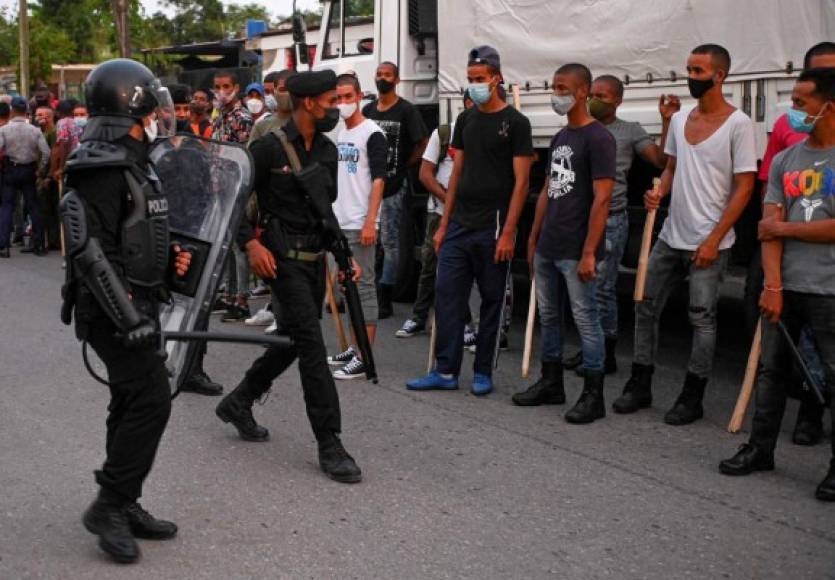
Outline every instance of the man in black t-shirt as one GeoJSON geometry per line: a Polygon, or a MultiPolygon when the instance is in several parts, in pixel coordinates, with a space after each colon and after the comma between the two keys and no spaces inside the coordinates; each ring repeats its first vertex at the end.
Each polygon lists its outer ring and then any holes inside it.
{"type": "Polygon", "coordinates": [[[485,395],[492,391],[492,375],[499,325],[510,261],[513,256],[517,223],[527,197],[531,157],[533,153],[531,126],[527,118],[506,103],[497,93],[502,80],[499,55],[492,47],[482,46],[470,51],[467,72],[469,85],[467,90],[476,107],[462,113],[456,121],[452,144],[455,151],[453,168],[446,196],[445,211],[435,237],[438,260],[435,307],[437,328],[436,369],[424,377],[407,382],[409,390],[456,389],[461,364],[465,316],[473,280],[477,281],[481,297],[480,322],[476,345],[472,391],[475,395],[485,395]]]}
{"type": "Polygon", "coordinates": [[[537,202],[535,218],[528,244],[528,256],[536,282],[536,293],[541,321],[542,347],[542,378],[528,389],[513,396],[514,403],[521,406],[564,403],[561,330],[564,304],[569,303],[581,340],[584,365],[584,389],[577,403],[565,416],[569,423],[588,423],[605,416],[603,389],[605,346],[596,297],[596,266],[602,261],[605,251],[605,232],[616,171],[616,143],[610,132],[590,115],[586,105],[592,81],[590,70],[582,64],[566,64],[555,73],[552,107],[558,115],[567,115],[568,123],[552,140],[545,184],[537,202]]]}
{"type": "Polygon", "coordinates": [[[392,62],[382,62],[376,70],[376,86],[379,92],[378,99],[364,107],[362,112],[365,117],[376,122],[386,134],[389,146],[387,161],[387,173],[383,204],[381,210],[381,242],[384,252],[384,260],[380,283],[378,319],[383,319],[392,316],[392,293],[396,280],[399,263],[399,240],[400,224],[407,187],[407,169],[415,166],[419,163],[428,140],[428,132],[416,108],[408,101],[396,95],[396,86],[400,83],[398,67],[392,62]]]}

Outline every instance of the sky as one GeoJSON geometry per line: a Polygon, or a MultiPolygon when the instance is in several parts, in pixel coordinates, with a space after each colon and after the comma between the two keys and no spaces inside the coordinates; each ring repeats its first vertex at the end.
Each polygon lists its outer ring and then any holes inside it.
{"type": "MultiPolygon", "coordinates": [[[[267,6],[274,18],[280,15],[289,15],[292,9],[292,0],[223,0],[224,4],[240,4],[255,3],[267,6]]],[[[141,0],[144,7],[149,14],[161,9],[165,3],[161,0],[141,0]]],[[[311,9],[318,5],[318,0],[297,0],[297,9],[311,9]]],[[[18,0],[0,0],[0,8],[5,8],[17,10],[18,0]]]]}

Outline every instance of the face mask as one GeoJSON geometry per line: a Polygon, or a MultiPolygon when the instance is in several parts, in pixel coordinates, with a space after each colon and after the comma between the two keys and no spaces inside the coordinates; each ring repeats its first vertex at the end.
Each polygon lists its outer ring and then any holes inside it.
{"type": "Polygon", "coordinates": [[[714,82],[712,78],[702,80],[698,79],[688,78],[688,86],[691,96],[695,99],[699,99],[714,86],[714,82]]]}
{"type": "Polygon", "coordinates": [[[279,93],[276,98],[278,110],[286,112],[291,111],[292,107],[292,101],[289,93],[279,93]]]}
{"type": "Polygon", "coordinates": [[[264,107],[264,102],[258,99],[252,98],[247,100],[247,108],[251,114],[256,115],[260,114],[264,107]]]}
{"type": "Polygon", "coordinates": [[[149,143],[153,143],[157,139],[158,133],[158,124],[156,120],[152,120],[148,125],[144,127],[144,130],[149,143]]]}
{"type": "Polygon", "coordinates": [[[614,104],[602,100],[598,98],[593,98],[588,101],[588,109],[591,116],[598,120],[609,118],[614,112],[616,108],[614,104]]]}
{"type": "Polygon", "coordinates": [[[87,117],[74,117],[74,122],[76,126],[82,128],[86,127],[88,119],[87,117]]]}
{"type": "Polygon", "coordinates": [[[573,94],[561,95],[551,94],[551,106],[555,113],[562,116],[566,115],[576,104],[576,100],[573,94]]]}
{"type": "Polygon", "coordinates": [[[275,97],[272,95],[267,95],[265,98],[265,105],[269,111],[274,112],[278,108],[278,104],[275,97]]]}
{"type": "Polygon", "coordinates": [[[381,94],[387,94],[391,92],[395,87],[394,83],[385,79],[376,79],[375,83],[378,90],[381,94]]]}
{"type": "Polygon", "coordinates": [[[346,120],[355,114],[354,113],[357,111],[357,103],[353,103],[341,104],[337,105],[339,112],[340,117],[344,120],[346,120]]]}
{"type": "Polygon", "coordinates": [[[482,105],[488,102],[491,96],[491,88],[490,83],[470,83],[467,88],[467,93],[476,105],[482,105]]]}
{"type": "Polygon", "coordinates": [[[816,116],[808,115],[805,111],[796,109],[789,109],[787,113],[787,119],[792,129],[797,132],[802,133],[811,133],[813,130],[816,123],[823,115],[826,105],[825,103],[816,116]],[[812,119],[812,122],[807,122],[807,118],[812,119]]]}
{"type": "Polygon", "coordinates": [[[325,116],[321,118],[316,118],[314,122],[316,131],[323,133],[327,133],[333,130],[337,126],[340,115],[339,109],[335,107],[324,108],[325,116]]]}
{"type": "Polygon", "coordinates": [[[220,105],[223,106],[227,105],[233,101],[235,97],[235,95],[233,91],[228,92],[218,91],[216,93],[216,98],[220,105]]]}
{"type": "Polygon", "coordinates": [[[193,101],[189,103],[189,108],[191,112],[197,115],[201,115],[205,114],[207,109],[207,105],[197,102],[193,101]]]}

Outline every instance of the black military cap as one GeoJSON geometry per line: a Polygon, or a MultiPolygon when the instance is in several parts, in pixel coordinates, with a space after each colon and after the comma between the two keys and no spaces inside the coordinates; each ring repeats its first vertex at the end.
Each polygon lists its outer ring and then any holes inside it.
{"type": "Polygon", "coordinates": [[[472,49],[469,53],[468,58],[468,66],[483,64],[492,66],[497,70],[501,70],[500,61],[500,57],[498,51],[492,47],[486,45],[482,45],[472,49]]]}
{"type": "Polygon", "coordinates": [[[286,82],[286,86],[289,93],[298,97],[305,97],[316,96],[336,88],[336,75],[332,69],[312,72],[300,72],[288,78],[286,82]]]}

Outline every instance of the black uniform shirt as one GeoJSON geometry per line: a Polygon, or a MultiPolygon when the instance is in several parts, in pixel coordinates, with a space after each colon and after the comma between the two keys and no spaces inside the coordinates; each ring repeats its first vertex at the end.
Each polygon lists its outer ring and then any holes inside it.
{"type": "MultiPolygon", "coordinates": [[[[278,218],[285,230],[291,233],[315,233],[311,230],[316,222],[305,198],[305,194],[300,185],[293,175],[288,158],[280,141],[272,132],[251,144],[250,151],[254,159],[255,189],[261,214],[278,218]]],[[[303,167],[316,161],[324,166],[331,175],[331,189],[329,193],[332,202],[336,199],[338,155],[337,148],[330,139],[319,133],[315,134],[310,152],[305,150],[304,140],[292,119],[284,126],[289,142],[293,144],[303,167]]],[[[248,220],[242,219],[238,234],[238,243],[242,248],[249,241],[255,238],[255,232],[248,220]]]]}

